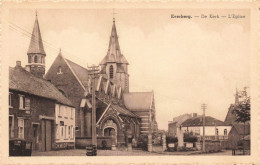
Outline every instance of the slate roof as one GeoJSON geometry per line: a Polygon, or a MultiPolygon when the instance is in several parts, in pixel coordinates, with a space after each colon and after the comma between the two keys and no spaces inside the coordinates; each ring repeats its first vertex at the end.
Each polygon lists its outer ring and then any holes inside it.
{"type": "Polygon", "coordinates": [[[45,55],[47,54],[45,53],[42,40],[39,26],[37,15],[36,16],[35,22],[33,30],[31,37],[31,39],[29,47],[27,54],[37,54],[35,53],[45,55]]]}
{"type": "Polygon", "coordinates": [[[131,92],[129,93],[124,93],[123,96],[123,100],[126,107],[128,109],[132,111],[147,111],[151,109],[153,98],[153,92],[131,92]]]}
{"type": "MultiPolygon", "coordinates": [[[[186,127],[199,126],[203,126],[203,117],[201,116],[197,117],[196,117],[188,119],[182,123],[182,126],[186,127]]],[[[216,123],[216,126],[227,126],[227,124],[222,121],[219,120],[215,118],[209,116],[205,116],[205,126],[215,126],[216,123]]]]}
{"type": "Polygon", "coordinates": [[[72,107],[73,106],[69,99],[66,98],[52,83],[44,79],[35,77],[35,76],[21,67],[9,67],[9,89],[10,89],[23,92],[45,98],[54,100],[62,104],[67,105],[72,107]]]}
{"type": "Polygon", "coordinates": [[[85,88],[88,86],[88,70],[85,68],[67,59],[64,59],[67,61],[71,68],[74,72],[85,88]]]}

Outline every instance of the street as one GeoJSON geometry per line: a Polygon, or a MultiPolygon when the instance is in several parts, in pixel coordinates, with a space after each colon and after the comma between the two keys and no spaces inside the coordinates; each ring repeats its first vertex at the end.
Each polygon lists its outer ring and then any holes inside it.
{"type": "MultiPolygon", "coordinates": [[[[197,156],[203,155],[207,156],[224,155],[232,155],[232,154],[231,150],[223,150],[222,152],[212,153],[203,153],[203,154],[199,151],[176,152],[163,152],[162,150],[162,146],[153,146],[153,152],[150,152],[141,150],[137,150],[127,151],[126,149],[114,150],[116,151],[110,150],[97,150],[97,155],[100,156],[161,156],[166,155],[164,156],[175,155],[179,155],[177,156],[183,155],[187,155],[185,156],[192,155],[199,155],[197,156]]],[[[32,156],[86,156],[86,150],[84,149],[75,149],[71,150],[61,150],[57,151],[39,152],[34,152],[33,151],[32,156]]]]}

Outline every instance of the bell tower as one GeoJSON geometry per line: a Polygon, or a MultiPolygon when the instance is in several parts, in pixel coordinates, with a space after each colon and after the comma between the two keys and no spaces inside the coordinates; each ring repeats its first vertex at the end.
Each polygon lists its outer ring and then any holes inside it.
{"type": "Polygon", "coordinates": [[[119,44],[117,32],[115,22],[115,18],[113,18],[113,22],[108,49],[107,54],[101,62],[100,64],[101,68],[101,73],[105,75],[109,79],[117,85],[121,87],[124,92],[129,92],[129,80],[128,67],[129,63],[128,62],[121,52],[119,44]]]}
{"type": "Polygon", "coordinates": [[[37,12],[36,13],[36,17],[33,30],[31,37],[31,39],[28,51],[27,50],[28,60],[28,65],[26,65],[26,70],[30,72],[36,76],[36,77],[43,78],[43,76],[45,73],[45,61],[46,53],[45,53],[42,40],[39,26],[37,12]]]}

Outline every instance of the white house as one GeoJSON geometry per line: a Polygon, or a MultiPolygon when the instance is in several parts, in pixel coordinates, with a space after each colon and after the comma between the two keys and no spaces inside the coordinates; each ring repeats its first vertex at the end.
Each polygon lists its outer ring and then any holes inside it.
{"type": "MultiPolygon", "coordinates": [[[[219,120],[209,116],[206,116],[205,119],[205,139],[208,140],[227,140],[228,138],[228,134],[231,129],[231,126],[219,120]]],[[[182,123],[181,128],[182,132],[186,133],[190,133],[200,138],[203,136],[203,117],[201,116],[199,117],[197,117],[191,118],[182,123]]]]}
{"type": "Polygon", "coordinates": [[[55,137],[56,143],[56,148],[59,149],[67,149],[74,148],[75,146],[75,108],[74,108],[60,104],[56,104],[55,106],[56,124],[56,139],[55,137]]]}

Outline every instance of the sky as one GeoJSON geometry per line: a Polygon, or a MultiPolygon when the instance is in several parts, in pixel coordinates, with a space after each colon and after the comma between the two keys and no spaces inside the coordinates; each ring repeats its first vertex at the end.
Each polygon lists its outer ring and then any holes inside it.
{"type": "MultiPolygon", "coordinates": [[[[154,91],[155,96],[156,118],[159,129],[167,129],[168,123],[173,118],[186,113],[195,113],[202,114],[201,104],[206,102],[207,106],[206,114],[224,121],[229,107],[235,100],[234,96],[236,88],[240,90],[245,86],[249,86],[249,60],[250,22],[248,10],[189,10],[167,9],[116,9],[115,19],[121,51],[129,63],[128,69],[130,76],[130,92],[154,91]],[[170,14],[197,15],[210,13],[222,15],[233,14],[245,15],[245,19],[204,19],[200,18],[184,19],[172,19],[170,14]]],[[[37,9],[40,28],[46,55],[46,72],[57,56],[61,47],[63,56],[85,67],[99,63],[106,54],[113,21],[112,9],[61,9],[55,10],[37,9]]],[[[35,9],[13,9],[9,11],[8,48],[10,66],[15,66],[16,60],[21,60],[24,67],[27,62],[27,52],[35,19],[35,9]]]]}

